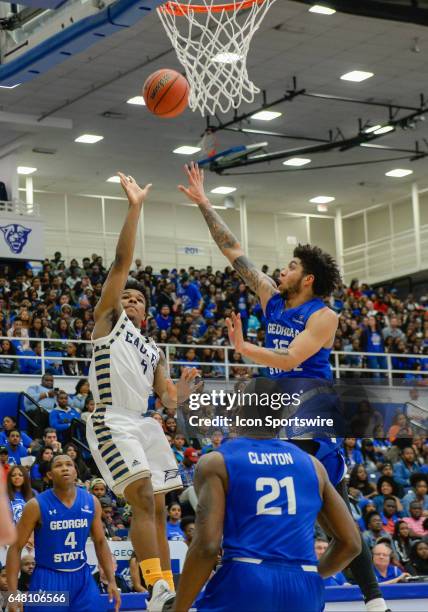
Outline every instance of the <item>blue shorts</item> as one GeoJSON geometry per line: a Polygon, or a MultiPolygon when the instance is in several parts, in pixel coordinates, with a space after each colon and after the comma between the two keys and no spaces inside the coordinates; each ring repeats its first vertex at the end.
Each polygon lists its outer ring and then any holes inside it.
{"type": "Polygon", "coordinates": [[[260,564],[248,563],[227,560],[208,583],[206,589],[195,605],[198,612],[323,612],[325,603],[325,593],[323,581],[317,572],[311,571],[303,571],[299,565],[294,566],[281,563],[264,562],[260,564]]]}
{"type": "Polygon", "coordinates": [[[44,591],[55,593],[67,592],[69,599],[69,606],[64,606],[51,604],[46,606],[27,606],[24,608],[25,612],[51,612],[56,609],[59,612],[101,612],[106,608],[106,604],[101,597],[100,592],[93,577],[89,566],[85,565],[83,568],[74,572],[63,572],[42,567],[36,567],[32,575],[29,591],[33,592],[44,591]]]}

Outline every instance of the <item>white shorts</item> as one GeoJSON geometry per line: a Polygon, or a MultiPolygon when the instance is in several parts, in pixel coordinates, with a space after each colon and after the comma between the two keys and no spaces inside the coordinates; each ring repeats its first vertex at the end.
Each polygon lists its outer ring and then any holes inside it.
{"type": "Polygon", "coordinates": [[[113,490],[115,494],[123,495],[125,488],[133,482],[145,477],[151,477],[154,493],[163,493],[182,488],[182,481],[178,473],[178,467],[173,453],[160,425],[155,419],[142,417],[134,412],[126,409],[99,405],[88,419],[86,430],[87,440],[93,457],[108,487],[113,490]]]}

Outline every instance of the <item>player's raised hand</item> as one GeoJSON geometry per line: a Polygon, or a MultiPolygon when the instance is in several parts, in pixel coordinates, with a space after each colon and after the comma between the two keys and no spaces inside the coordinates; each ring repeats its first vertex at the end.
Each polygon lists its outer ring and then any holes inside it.
{"type": "Polygon", "coordinates": [[[237,352],[242,352],[244,341],[243,331],[241,318],[239,313],[238,315],[232,312],[231,318],[226,318],[226,325],[228,330],[228,334],[230,342],[237,352]]]}
{"type": "Polygon", "coordinates": [[[180,378],[177,383],[177,394],[178,406],[187,401],[192,392],[196,391],[195,381],[201,374],[200,370],[196,368],[185,367],[182,371],[180,378]]]}
{"type": "Polygon", "coordinates": [[[121,172],[118,172],[118,177],[119,175],[122,187],[126,194],[130,205],[133,206],[141,206],[145,200],[149,192],[152,185],[151,183],[147,184],[144,188],[140,187],[132,176],[127,176],[121,172]]]}
{"type": "Polygon", "coordinates": [[[199,205],[207,204],[209,201],[205,193],[204,186],[204,171],[200,169],[196,163],[192,162],[188,165],[184,165],[184,170],[189,182],[189,186],[187,188],[182,185],[178,185],[178,189],[188,197],[192,201],[199,205]]]}
{"type": "Polygon", "coordinates": [[[109,602],[112,602],[114,599],[115,605],[115,612],[120,612],[121,598],[120,592],[115,582],[110,582],[112,583],[108,583],[108,592],[109,602]]]}

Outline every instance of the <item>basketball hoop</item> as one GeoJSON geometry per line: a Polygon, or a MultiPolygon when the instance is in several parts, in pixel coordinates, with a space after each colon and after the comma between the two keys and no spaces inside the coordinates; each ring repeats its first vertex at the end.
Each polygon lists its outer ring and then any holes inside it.
{"type": "Polygon", "coordinates": [[[199,109],[203,117],[207,114],[214,115],[218,111],[225,113],[232,108],[237,109],[243,101],[251,103],[260,91],[249,78],[246,65],[250,44],[253,36],[270,7],[277,0],[234,0],[228,3],[220,0],[199,0],[199,4],[190,3],[189,0],[174,0],[158,7],[157,12],[181,63],[185,69],[190,88],[189,106],[193,111],[199,109]]]}

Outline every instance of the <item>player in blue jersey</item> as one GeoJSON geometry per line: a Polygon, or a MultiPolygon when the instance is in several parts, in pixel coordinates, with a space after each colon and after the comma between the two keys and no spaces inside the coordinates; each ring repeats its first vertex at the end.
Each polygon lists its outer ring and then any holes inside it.
{"type": "MultiPolygon", "coordinates": [[[[92,539],[98,560],[108,580],[108,592],[111,600],[115,599],[115,611],[118,612],[120,607],[120,594],[115,583],[111,553],[105,536],[101,518],[101,508],[98,499],[81,487],[76,487],[77,473],[74,463],[68,455],[57,455],[52,459],[50,470],[53,487],[27,502],[17,528],[17,541],[9,548],[6,560],[8,588],[12,594],[16,595],[21,553],[34,530],[35,561],[36,567],[31,578],[29,593],[44,592],[54,595],[66,593],[69,605],[37,605],[38,612],[49,612],[54,609],[59,609],[63,612],[92,612],[103,608],[99,590],[93,578],[87,560],[85,548],[88,537],[92,539]]],[[[7,604],[9,612],[21,612],[22,606],[17,596],[15,602],[7,604]]],[[[25,606],[24,610],[32,610],[32,607],[25,606]]]]}
{"type": "MultiPolygon", "coordinates": [[[[280,282],[278,288],[273,280],[261,271],[247,258],[238,241],[210,203],[204,191],[204,174],[194,163],[185,169],[189,182],[188,188],[180,184],[179,189],[198,205],[216,243],[249,288],[259,297],[267,322],[266,347],[260,347],[244,341],[240,316],[235,314],[228,323],[229,336],[237,351],[254,362],[267,367],[272,378],[295,378],[304,383],[304,392],[314,391],[324,400],[324,396],[317,391],[319,387],[328,388],[333,377],[329,359],[338,323],[337,315],[324,303],[340,282],[340,274],[334,259],[316,246],[300,245],[294,250],[292,261],[280,272],[280,282]]],[[[323,463],[332,482],[350,507],[345,484],[343,480],[345,472],[344,463],[339,451],[337,441],[326,436],[301,442],[303,448],[315,456],[323,463]]],[[[387,608],[376,580],[368,548],[362,542],[362,552],[351,565],[354,578],[362,590],[368,612],[385,612],[387,608]]]]}
{"type": "MultiPolygon", "coordinates": [[[[321,612],[324,608],[324,587],[322,578],[332,575],[344,568],[359,552],[361,544],[357,528],[343,501],[330,482],[321,463],[291,443],[273,437],[273,431],[262,424],[253,429],[240,430],[243,437],[228,440],[217,449],[202,458],[197,465],[194,482],[198,497],[195,531],[188,552],[179,585],[174,610],[178,612],[187,612],[215,566],[219,548],[223,548],[222,566],[211,579],[202,595],[194,604],[198,612],[321,612]],[[328,524],[333,537],[328,549],[318,564],[314,549],[315,523],[318,517],[328,524]]],[[[244,406],[240,416],[255,416],[252,407],[263,422],[271,407],[244,406]]],[[[261,379],[254,379],[244,391],[253,396],[264,392],[261,379]]]]}

